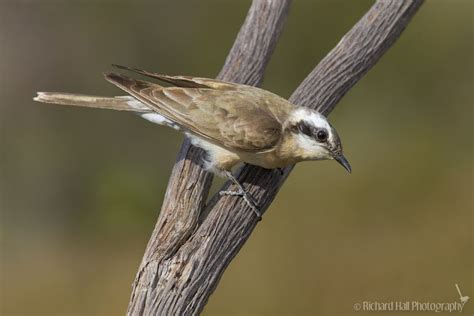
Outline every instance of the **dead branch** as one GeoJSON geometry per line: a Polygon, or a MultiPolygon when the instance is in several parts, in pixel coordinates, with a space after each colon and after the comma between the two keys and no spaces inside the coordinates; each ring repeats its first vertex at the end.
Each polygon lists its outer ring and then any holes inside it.
{"type": "MultiPolygon", "coordinates": [[[[128,315],[195,315],[202,310],[226,268],[250,235],[257,223],[254,214],[241,199],[215,195],[206,208],[206,213],[199,218],[212,178],[200,168],[199,157],[202,152],[185,142],[172,173],[159,218],[148,245],[133,287],[133,291],[128,311],[128,315]]],[[[399,36],[423,2],[422,0],[378,0],[351,30],[346,34],[332,51],[324,58],[295,91],[290,99],[293,103],[314,108],[328,115],[343,96],[379,59],[399,36]]],[[[281,31],[288,11],[289,1],[254,0],[234,45],[218,78],[241,83],[258,84],[262,79],[264,69],[281,31]]],[[[245,184],[263,211],[267,209],[293,167],[287,168],[283,174],[249,165],[242,169],[238,179],[245,184]]],[[[223,189],[227,189],[231,185],[227,183],[223,189]]]]}
{"type": "MultiPolygon", "coordinates": [[[[160,276],[160,265],[167,259],[171,258],[178,248],[184,244],[195,228],[212,181],[212,175],[202,169],[201,162],[202,150],[191,145],[189,141],[185,140],[178,155],[177,160],[171,174],[164,200],[158,220],[148,244],[133,286],[132,293],[128,309],[128,315],[173,315],[180,314],[184,307],[182,302],[176,301],[177,296],[173,297],[167,294],[168,288],[174,286],[165,280],[171,276],[160,276]]],[[[253,0],[245,20],[229,53],[222,69],[217,78],[222,80],[251,85],[259,85],[263,79],[264,71],[282,31],[290,6],[291,0],[253,0]]]]}

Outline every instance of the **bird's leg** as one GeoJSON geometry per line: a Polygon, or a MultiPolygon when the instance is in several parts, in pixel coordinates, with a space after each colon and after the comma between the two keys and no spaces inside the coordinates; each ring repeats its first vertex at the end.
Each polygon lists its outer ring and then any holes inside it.
{"type": "Polygon", "coordinates": [[[280,175],[284,175],[284,168],[276,168],[276,169],[279,173],[280,175]]]}
{"type": "Polygon", "coordinates": [[[224,173],[226,177],[232,181],[238,188],[238,190],[236,191],[220,191],[219,193],[220,195],[224,195],[237,196],[242,197],[247,204],[257,216],[258,220],[261,220],[262,215],[260,211],[253,200],[248,192],[244,188],[242,184],[234,177],[230,171],[225,171],[224,173]]]}

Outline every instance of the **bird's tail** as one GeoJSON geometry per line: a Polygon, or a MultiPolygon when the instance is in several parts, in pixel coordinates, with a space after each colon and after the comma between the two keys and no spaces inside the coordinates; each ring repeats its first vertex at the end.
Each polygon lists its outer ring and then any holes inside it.
{"type": "Polygon", "coordinates": [[[137,112],[143,113],[150,112],[149,108],[134,98],[129,96],[105,97],[84,95],[68,93],[52,92],[38,92],[36,97],[33,100],[40,102],[54,104],[78,106],[85,107],[107,109],[137,112]]]}

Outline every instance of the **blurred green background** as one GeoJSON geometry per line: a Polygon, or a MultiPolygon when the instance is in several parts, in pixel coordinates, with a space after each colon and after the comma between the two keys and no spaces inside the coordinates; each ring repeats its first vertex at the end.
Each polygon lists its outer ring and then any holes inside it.
{"type": "MultiPolygon", "coordinates": [[[[36,91],[62,91],[107,95],[122,93],[102,79],[101,73],[113,62],[165,73],[214,77],[218,72],[246,14],[250,1],[36,1],[0,0],[1,236],[0,315],[124,315],[132,282],[156,218],[182,136],[172,130],[151,124],[131,114],[39,104],[31,101],[36,91]]],[[[365,301],[408,301],[451,302],[459,300],[454,284],[458,283],[464,295],[473,296],[473,110],[473,0],[440,1],[427,1],[397,43],[345,97],[330,117],[340,133],[354,172],[350,175],[334,162],[303,163],[298,165],[244,248],[228,268],[203,315],[352,315],[354,303],[365,301]]],[[[297,1],[293,3],[287,25],[267,72],[263,87],[287,98],[303,79],[371,5],[373,1],[297,1]]],[[[474,301],[467,302],[463,312],[473,314],[474,301]]]]}

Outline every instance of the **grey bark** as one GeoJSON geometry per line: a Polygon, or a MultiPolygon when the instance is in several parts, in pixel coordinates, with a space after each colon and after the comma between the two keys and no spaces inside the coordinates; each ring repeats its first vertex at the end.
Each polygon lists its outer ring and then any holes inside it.
{"type": "MultiPolygon", "coordinates": [[[[200,159],[202,152],[185,141],[178,156],[177,162],[173,170],[158,221],[150,239],[134,283],[128,311],[128,315],[194,315],[200,313],[228,265],[251,234],[257,223],[254,213],[240,198],[216,195],[204,206],[213,177],[201,168],[200,159]]],[[[313,108],[328,115],[343,96],[379,59],[399,36],[423,2],[422,0],[378,0],[351,30],[341,40],[337,45],[316,67],[289,98],[293,103],[313,108]]],[[[254,85],[258,85],[262,81],[264,70],[281,32],[288,12],[290,1],[254,0],[244,23],[219,75],[219,79],[254,85]]],[[[287,167],[283,174],[248,165],[241,170],[238,178],[249,190],[263,212],[268,208],[293,167],[287,167]]],[[[229,182],[221,190],[234,189],[229,182]]]]}

